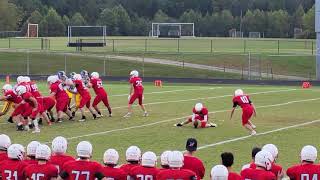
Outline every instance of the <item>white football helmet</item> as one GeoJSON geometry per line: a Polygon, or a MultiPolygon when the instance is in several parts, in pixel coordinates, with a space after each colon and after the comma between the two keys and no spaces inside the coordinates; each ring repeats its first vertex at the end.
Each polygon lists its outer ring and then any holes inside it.
{"type": "Polygon", "coordinates": [[[75,74],[73,77],[74,80],[82,80],[82,76],[79,74],[75,74]]]}
{"type": "Polygon", "coordinates": [[[91,78],[95,79],[99,78],[99,73],[97,72],[92,72],[91,74],[91,78]]]}
{"type": "Polygon", "coordinates": [[[161,158],[161,165],[164,166],[168,166],[169,164],[168,160],[168,156],[171,151],[164,151],[161,155],[160,160],[161,158]]]}
{"type": "Polygon", "coordinates": [[[10,137],[4,134],[0,134],[0,150],[4,150],[4,151],[8,149],[8,148],[11,144],[11,140],[10,137]]]}
{"type": "Polygon", "coordinates": [[[306,146],[305,146],[302,148],[300,156],[301,160],[302,161],[315,162],[317,158],[317,150],[314,146],[308,145],[306,146]]]}
{"type": "Polygon", "coordinates": [[[139,147],[135,146],[130,146],[126,151],[126,160],[129,161],[140,161],[141,157],[141,149],[140,151],[139,147]]]}
{"type": "Polygon", "coordinates": [[[211,180],[228,180],[228,174],[229,174],[228,170],[225,166],[221,165],[218,165],[214,166],[211,170],[211,180]]]}
{"type": "Polygon", "coordinates": [[[90,142],[86,141],[81,141],[77,146],[76,152],[77,150],[77,154],[79,157],[90,158],[91,158],[92,154],[92,149],[93,151],[92,144],[90,142]]]}
{"type": "Polygon", "coordinates": [[[51,151],[49,147],[49,146],[42,144],[41,145],[40,144],[36,150],[36,159],[47,160],[49,160],[51,155],[51,151]]]}
{"type": "Polygon", "coordinates": [[[136,70],[134,70],[130,72],[130,76],[133,77],[138,77],[139,76],[139,72],[136,70]]]}
{"type": "Polygon", "coordinates": [[[118,164],[119,156],[118,152],[114,149],[110,149],[106,150],[104,154],[103,159],[104,164],[116,165],[118,164]]]}
{"type": "Polygon", "coordinates": [[[13,87],[9,84],[5,84],[2,88],[3,91],[6,92],[13,89],[13,87]]]}
{"type": "Polygon", "coordinates": [[[24,158],[24,154],[25,152],[23,146],[19,144],[13,144],[9,146],[7,152],[7,154],[10,159],[14,159],[23,160],[24,158]]]}
{"type": "Polygon", "coordinates": [[[38,147],[40,144],[38,141],[31,141],[27,146],[27,156],[35,156],[36,155],[36,151],[38,147]]]}
{"type": "Polygon", "coordinates": [[[168,156],[168,163],[170,168],[180,168],[184,165],[183,160],[184,162],[184,157],[182,153],[183,152],[177,151],[173,151],[169,153],[168,156]]]}
{"type": "Polygon", "coordinates": [[[146,152],[142,155],[141,165],[147,167],[155,167],[157,162],[157,157],[155,153],[150,151],[146,152]]]}
{"type": "Polygon", "coordinates": [[[203,104],[201,103],[197,103],[194,108],[195,108],[196,111],[199,112],[203,109],[203,104]]]}
{"type": "Polygon", "coordinates": [[[255,164],[258,166],[265,168],[266,170],[270,170],[272,166],[272,162],[274,161],[273,157],[271,153],[265,150],[262,150],[256,154],[255,159],[255,164]]]}
{"type": "Polygon", "coordinates": [[[18,76],[17,79],[17,84],[19,84],[23,82],[23,76],[18,76]]]}
{"type": "Polygon", "coordinates": [[[27,92],[27,90],[25,86],[20,85],[20,86],[17,87],[16,90],[17,95],[21,96],[23,94],[27,92]]]}
{"type": "Polygon", "coordinates": [[[25,76],[24,79],[25,82],[31,82],[31,80],[29,76],[25,76]]]}
{"type": "Polygon", "coordinates": [[[273,144],[267,144],[263,146],[262,149],[263,150],[265,150],[271,153],[273,157],[273,158],[275,161],[278,156],[278,148],[273,144]]]}
{"type": "Polygon", "coordinates": [[[53,77],[54,79],[53,75],[52,75],[48,77],[47,80],[48,83],[51,84],[53,83],[53,77]]]}
{"type": "Polygon", "coordinates": [[[242,89],[237,89],[236,91],[235,89],[234,96],[242,96],[244,93],[242,89]]]}
{"type": "Polygon", "coordinates": [[[63,154],[66,153],[68,144],[66,139],[64,137],[60,136],[59,136],[55,138],[54,138],[52,142],[52,149],[53,153],[63,154]]]}

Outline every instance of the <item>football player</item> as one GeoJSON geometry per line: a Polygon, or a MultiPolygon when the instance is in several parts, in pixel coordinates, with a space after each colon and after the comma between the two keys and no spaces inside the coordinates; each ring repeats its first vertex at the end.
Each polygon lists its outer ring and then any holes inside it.
{"type": "Polygon", "coordinates": [[[127,179],[127,175],[122,169],[118,168],[116,168],[117,164],[118,164],[119,156],[118,152],[114,149],[109,149],[107,150],[106,150],[103,157],[103,161],[105,166],[103,168],[103,172],[104,176],[108,179],[121,180],[125,180],[127,179]]]}
{"type": "Polygon", "coordinates": [[[197,140],[194,138],[188,138],[187,142],[186,143],[186,150],[184,154],[184,164],[182,168],[185,169],[187,169],[193,171],[197,175],[197,179],[203,179],[205,174],[205,168],[203,163],[202,160],[195,156],[195,154],[197,150],[197,140]]]}
{"type": "Polygon", "coordinates": [[[197,103],[194,107],[192,111],[193,111],[193,115],[186,120],[186,121],[176,124],[175,125],[175,126],[180,127],[187,124],[192,123],[193,123],[194,128],[198,128],[199,125],[199,123],[201,128],[217,127],[217,125],[213,123],[210,123],[208,117],[208,109],[201,103],[197,103]]]}
{"type": "Polygon", "coordinates": [[[225,152],[221,154],[221,160],[223,165],[227,168],[228,172],[228,179],[231,180],[241,180],[241,176],[238,174],[234,172],[233,173],[232,166],[234,162],[234,157],[232,153],[228,152],[225,152]]]}
{"type": "Polygon", "coordinates": [[[277,164],[276,163],[277,157],[278,159],[278,148],[273,144],[267,144],[263,146],[262,149],[263,150],[270,152],[272,154],[274,161],[272,162],[272,166],[271,170],[277,178],[278,179],[282,179],[284,177],[284,173],[285,174],[283,169],[281,165],[277,164]]]}
{"type": "Polygon", "coordinates": [[[241,89],[237,89],[234,94],[233,102],[233,106],[230,117],[230,121],[232,118],[236,107],[239,106],[242,108],[242,125],[249,131],[251,135],[256,135],[256,130],[255,132],[256,127],[250,120],[250,119],[252,116],[252,115],[256,116],[256,112],[255,107],[250,99],[250,97],[249,96],[244,94],[244,93],[241,89]]]}
{"type": "Polygon", "coordinates": [[[147,152],[146,152],[142,155],[141,166],[137,166],[132,168],[130,171],[130,175],[131,179],[137,180],[148,179],[156,179],[157,174],[159,173],[159,169],[156,168],[157,157],[155,153],[149,151],[147,152]]]}
{"type": "Polygon", "coordinates": [[[97,180],[106,179],[103,174],[103,170],[102,166],[98,163],[90,160],[92,156],[92,146],[90,142],[86,141],[81,141],[77,146],[77,154],[79,158],[78,160],[74,161],[70,161],[64,164],[62,169],[59,175],[58,180],[63,180],[61,179],[70,180],[90,180],[99,179],[97,180]]]}
{"type": "Polygon", "coordinates": [[[169,153],[168,158],[169,165],[170,169],[162,170],[157,174],[157,180],[179,179],[182,179],[187,180],[185,179],[192,180],[197,180],[196,175],[193,171],[185,169],[181,169],[183,165],[183,159],[184,161],[183,154],[179,151],[173,151],[169,153]]]}
{"type": "Polygon", "coordinates": [[[38,147],[41,144],[37,141],[31,141],[27,146],[27,156],[25,160],[24,161],[28,164],[36,164],[38,163],[36,159],[36,151],[38,147]]]}
{"type": "Polygon", "coordinates": [[[148,116],[148,114],[143,104],[143,96],[144,88],[142,83],[142,79],[139,76],[139,75],[138,71],[134,70],[130,72],[130,79],[129,81],[130,85],[130,89],[128,99],[129,100],[128,105],[128,112],[124,117],[126,118],[131,116],[132,112],[132,105],[135,101],[137,98],[139,102],[139,104],[144,113],[144,117],[148,116]]]}
{"type": "Polygon", "coordinates": [[[316,165],[317,154],[317,150],[314,146],[308,145],[306,146],[304,146],[301,151],[300,156],[301,163],[288,168],[287,173],[287,177],[288,175],[290,179],[297,180],[306,180],[304,179],[312,180],[319,179],[320,175],[320,167],[317,163],[316,165]]]}
{"type": "Polygon", "coordinates": [[[275,180],[277,179],[275,175],[270,171],[272,167],[272,163],[273,159],[272,154],[267,151],[261,150],[263,151],[258,152],[255,157],[255,163],[256,167],[255,169],[251,168],[248,168],[241,171],[241,176],[243,179],[254,180],[275,180]]]}
{"type": "Polygon", "coordinates": [[[65,163],[70,161],[74,161],[76,159],[71,156],[66,154],[67,150],[67,146],[68,146],[67,140],[63,137],[61,136],[57,136],[59,137],[54,138],[52,142],[52,155],[49,161],[52,164],[56,166],[59,172],[61,172],[60,171],[65,163]]]}
{"type": "Polygon", "coordinates": [[[0,164],[3,161],[8,159],[7,150],[10,145],[11,145],[11,141],[10,137],[4,134],[0,134],[0,164]]]}
{"type": "Polygon", "coordinates": [[[36,150],[36,158],[38,162],[38,163],[27,166],[24,171],[24,177],[27,179],[39,179],[49,180],[56,179],[58,176],[58,171],[56,167],[48,162],[48,159],[49,161],[51,155],[51,151],[49,147],[46,145],[42,145],[41,143],[36,150]]]}
{"type": "Polygon", "coordinates": [[[129,177],[130,172],[133,167],[140,166],[141,155],[141,151],[139,147],[135,146],[130,146],[126,151],[126,158],[127,164],[123,164],[120,168],[128,175],[127,178],[130,179],[130,175],[129,177]]]}
{"type": "Polygon", "coordinates": [[[103,86],[102,81],[99,77],[99,73],[95,72],[93,72],[92,74],[91,72],[91,77],[90,82],[91,86],[96,94],[96,96],[94,100],[92,105],[93,107],[101,118],[102,115],[101,112],[98,107],[97,105],[102,101],[107,108],[109,113],[109,117],[113,116],[112,115],[112,111],[111,108],[109,104],[107,92],[105,90],[103,86]]]}
{"type": "MultiPolygon", "coordinates": [[[[221,165],[217,165],[215,166],[211,169],[210,178],[212,180],[228,180],[229,178],[228,170],[225,166],[221,165]]],[[[237,180],[235,179],[229,179],[232,180],[237,180]]]]}
{"type": "Polygon", "coordinates": [[[255,166],[255,162],[254,164],[256,154],[261,151],[261,148],[257,147],[254,147],[251,152],[251,155],[252,161],[248,164],[243,165],[242,170],[247,169],[245,168],[250,168],[255,166]]]}
{"type": "Polygon", "coordinates": [[[161,166],[163,168],[159,170],[169,169],[168,156],[171,151],[164,151],[161,155],[160,159],[161,163],[161,166]]]}

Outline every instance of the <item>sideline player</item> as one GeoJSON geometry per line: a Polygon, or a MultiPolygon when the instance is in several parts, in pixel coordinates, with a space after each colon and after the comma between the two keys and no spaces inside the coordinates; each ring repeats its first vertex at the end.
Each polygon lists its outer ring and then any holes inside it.
{"type": "Polygon", "coordinates": [[[138,99],[140,107],[144,112],[144,117],[148,116],[148,114],[143,104],[143,96],[144,88],[142,84],[142,80],[139,76],[139,75],[138,71],[134,70],[130,72],[130,81],[129,79],[130,86],[130,90],[128,98],[129,99],[128,108],[128,112],[124,117],[126,118],[131,116],[132,112],[132,104],[136,101],[134,100],[138,99]]]}
{"type": "Polygon", "coordinates": [[[74,161],[76,159],[71,156],[67,154],[66,155],[68,144],[67,140],[63,137],[61,136],[57,136],[59,137],[54,138],[52,142],[52,154],[49,162],[57,167],[59,173],[65,163],[70,161],[74,161]]]}
{"type": "Polygon", "coordinates": [[[217,125],[213,123],[209,123],[208,120],[208,109],[201,103],[197,103],[193,109],[193,115],[190,117],[185,121],[174,125],[175,126],[180,127],[187,124],[192,123],[193,123],[194,127],[194,128],[198,128],[199,125],[199,123],[201,128],[217,127],[217,125]]]}
{"type": "Polygon", "coordinates": [[[141,166],[137,166],[132,168],[129,175],[130,175],[131,179],[156,179],[156,177],[160,170],[157,167],[156,169],[157,158],[156,154],[154,152],[148,151],[149,152],[145,152],[142,156],[141,162],[141,166]]]}
{"type": "Polygon", "coordinates": [[[109,149],[105,151],[103,158],[103,162],[105,166],[103,168],[103,172],[104,176],[108,179],[122,180],[126,180],[127,178],[127,174],[121,169],[116,167],[118,163],[119,157],[119,156],[118,152],[114,149],[109,149]]]}
{"type": "Polygon", "coordinates": [[[250,119],[252,116],[252,115],[256,116],[256,112],[255,107],[250,99],[251,98],[247,95],[244,95],[244,93],[241,89],[237,89],[234,94],[233,103],[233,107],[231,111],[230,120],[232,119],[234,112],[237,106],[240,106],[242,109],[242,125],[249,131],[251,135],[256,135],[256,130],[255,132],[256,127],[250,120],[250,119]]]}
{"type": "Polygon", "coordinates": [[[111,108],[109,104],[107,92],[105,90],[103,86],[102,81],[99,77],[99,73],[95,72],[92,72],[91,74],[91,78],[90,80],[91,86],[96,94],[96,96],[94,100],[92,105],[93,107],[101,118],[103,116],[97,105],[102,101],[107,108],[109,113],[109,117],[112,117],[112,112],[111,108]]]}

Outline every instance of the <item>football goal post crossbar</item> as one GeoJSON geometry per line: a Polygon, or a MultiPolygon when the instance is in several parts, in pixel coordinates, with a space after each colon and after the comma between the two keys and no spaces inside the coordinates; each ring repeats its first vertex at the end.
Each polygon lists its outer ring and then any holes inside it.
{"type": "Polygon", "coordinates": [[[106,43],[106,26],[68,26],[68,33],[67,31],[68,37],[68,42],[70,42],[72,37],[73,37],[72,34],[72,28],[102,28],[103,30],[102,34],[103,38],[103,42],[106,43]]]}
{"type": "Polygon", "coordinates": [[[158,37],[160,34],[160,26],[164,26],[179,27],[179,33],[182,37],[181,33],[182,31],[182,25],[192,25],[192,37],[194,37],[195,36],[194,31],[195,27],[194,29],[194,23],[152,23],[151,36],[154,37],[158,37]],[[156,26],[156,29],[155,28],[154,26],[156,26]],[[156,34],[155,31],[155,29],[156,30],[156,34]]]}

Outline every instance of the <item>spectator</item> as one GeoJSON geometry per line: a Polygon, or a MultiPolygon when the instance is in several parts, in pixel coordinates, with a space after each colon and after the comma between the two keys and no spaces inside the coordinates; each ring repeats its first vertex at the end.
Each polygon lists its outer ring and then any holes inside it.
{"type": "Polygon", "coordinates": [[[119,156],[118,152],[114,149],[109,149],[104,153],[103,160],[104,164],[103,171],[104,176],[108,179],[122,180],[126,180],[127,179],[127,175],[123,170],[119,168],[115,168],[115,166],[117,166],[119,158],[119,156]]]}
{"type": "Polygon", "coordinates": [[[194,155],[197,150],[197,140],[193,138],[189,138],[186,143],[186,151],[184,154],[184,164],[182,168],[190,170],[196,173],[197,177],[197,179],[203,179],[203,178],[205,174],[205,169],[202,161],[196,157],[194,155]]]}
{"type": "Polygon", "coordinates": [[[227,168],[229,173],[228,176],[228,180],[240,180],[241,178],[242,177],[238,174],[234,172],[232,172],[232,166],[234,162],[234,157],[232,153],[228,152],[225,152],[221,154],[222,164],[227,168]]]}
{"type": "Polygon", "coordinates": [[[6,134],[1,134],[0,137],[0,162],[1,162],[8,159],[7,150],[10,145],[11,145],[11,141],[9,137],[10,136],[4,135],[6,134]]]}
{"type": "Polygon", "coordinates": [[[213,167],[211,171],[210,178],[211,176],[211,180],[228,180],[228,169],[223,165],[217,165],[213,167]]]}
{"type": "Polygon", "coordinates": [[[301,163],[292,167],[288,168],[287,173],[290,179],[299,180],[308,179],[310,180],[319,179],[320,175],[320,166],[316,164],[315,163],[315,162],[317,158],[317,150],[315,147],[308,145],[302,148],[300,155],[301,163]]]}
{"type": "Polygon", "coordinates": [[[59,173],[65,163],[70,161],[74,161],[75,160],[74,157],[71,156],[66,154],[68,145],[67,141],[64,137],[60,136],[59,136],[54,139],[53,138],[52,145],[52,151],[53,153],[50,159],[50,163],[56,165],[58,169],[59,173]]]}
{"type": "Polygon", "coordinates": [[[171,151],[164,151],[161,155],[160,159],[161,157],[161,165],[162,169],[169,169],[168,156],[171,151]]]}
{"type": "Polygon", "coordinates": [[[255,166],[254,161],[255,163],[255,157],[257,153],[261,151],[261,148],[257,147],[255,147],[252,149],[251,158],[252,156],[252,161],[250,163],[243,166],[242,169],[243,170],[247,168],[250,168],[251,166],[255,166]]]}
{"type": "Polygon", "coordinates": [[[273,144],[267,144],[262,147],[262,150],[265,150],[271,153],[273,157],[274,161],[273,160],[272,165],[271,172],[273,172],[277,178],[278,179],[282,179],[284,176],[284,171],[281,165],[276,164],[276,161],[278,157],[278,148],[273,144]]]}

